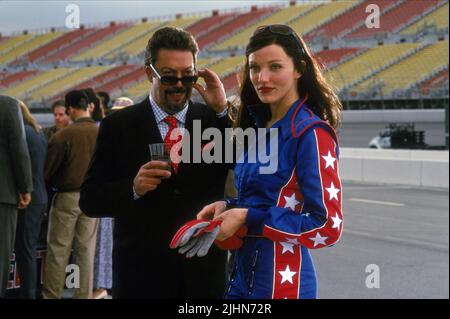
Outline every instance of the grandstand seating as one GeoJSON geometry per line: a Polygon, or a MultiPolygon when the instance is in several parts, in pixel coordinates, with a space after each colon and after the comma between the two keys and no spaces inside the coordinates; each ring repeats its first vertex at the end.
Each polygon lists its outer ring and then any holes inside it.
{"type": "Polygon", "coordinates": [[[441,69],[447,65],[449,60],[448,41],[441,41],[430,45],[420,50],[414,54],[402,60],[388,68],[376,74],[351,89],[356,92],[370,89],[374,82],[381,83],[384,95],[388,95],[399,89],[406,89],[412,86],[423,76],[432,72],[433,71],[441,69]]]}
{"type": "MultiPolygon", "coordinates": [[[[113,55],[112,52],[118,48],[123,46],[124,47],[135,39],[145,34],[151,30],[153,31],[160,23],[139,23],[125,29],[99,44],[84,52],[71,60],[80,61],[88,59],[97,59],[101,58],[106,55],[113,55]]],[[[195,18],[191,19],[184,19],[183,25],[188,24],[197,19],[195,18]]]]}
{"type": "Polygon", "coordinates": [[[137,82],[127,88],[125,88],[123,92],[122,91],[120,95],[126,96],[132,98],[136,104],[136,102],[137,102],[143,97],[149,94],[149,93],[151,86],[150,82],[146,79],[142,80],[137,82]]]}
{"type": "Polygon", "coordinates": [[[344,59],[349,57],[355,54],[362,49],[359,48],[340,48],[336,49],[322,50],[314,55],[317,60],[322,64],[328,68],[332,67],[333,66],[344,59]]]}
{"type": "Polygon", "coordinates": [[[404,43],[400,44],[394,44],[378,46],[370,49],[339,65],[325,73],[325,77],[339,90],[349,86],[365,77],[366,77],[389,64],[394,62],[403,56],[416,50],[420,47],[420,44],[410,43],[404,43]]]}
{"type": "Polygon", "coordinates": [[[108,37],[118,32],[126,27],[126,25],[113,25],[106,28],[100,28],[75,42],[68,46],[63,49],[57,51],[44,59],[45,62],[49,62],[63,60],[67,59],[76,54],[88,48],[98,41],[103,41],[108,37]]]}
{"type": "Polygon", "coordinates": [[[157,29],[166,25],[167,25],[167,22],[152,22],[154,23],[149,23],[148,30],[139,36],[130,41],[126,42],[128,43],[114,50],[105,56],[106,59],[112,59],[116,58],[120,56],[120,54],[124,54],[128,56],[133,56],[137,55],[143,51],[146,45],[148,40],[154,32],[157,29]]]}
{"type": "Polygon", "coordinates": [[[236,17],[237,13],[226,13],[222,14],[218,14],[207,17],[200,20],[188,27],[187,30],[192,33],[196,38],[207,32],[209,32],[219,27],[223,24],[232,19],[236,17]]]}
{"type": "Polygon", "coordinates": [[[169,21],[158,22],[152,26],[154,27],[142,34],[119,49],[106,56],[108,58],[112,58],[119,55],[121,53],[125,54],[131,57],[136,56],[145,51],[145,49],[149,39],[153,34],[155,30],[165,26],[171,26],[183,28],[188,28],[192,24],[198,21],[200,17],[190,17],[188,18],[180,18],[175,20],[169,21]]]}
{"type": "Polygon", "coordinates": [[[313,4],[303,4],[305,5],[292,6],[282,9],[272,14],[265,18],[260,20],[256,23],[251,25],[234,35],[222,42],[212,47],[211,46],[211,50],[219,50],[232,49],[238,47],[243,47],[247,44],[248,40],[258,25],[280,24],[290,20],[299,16],[310,10],[316,6],[313,4]]]}
{"type": "Polygon", "coordinates": [[[303,15],[296,19],[287,23],[300,34],[304,35],[348,10],[350,10],[353,6],[358,5],[359,1],[334,1],[327,4],[323,4],[316,6],[316,8],[307,12],[307,14],[303,15]]]}
{"type": "Polygon", "coordinates": [[[31,77],[37,74],[38,72],[37,70],[33,70],[31,71],[20,71],[15,73],[9,74],[4,74],[2,78],[1,77],[2,80],[0,86],[5,87],[5,88],[31,77]]]}
{"type": "Polygon", "coordinates": [[[35,36],[33,39],[15,47],[15,49],[1,56],[0,57],[0,64],[7,64],[15,60],[19,57],[29,52],[42,46],[58,37],[63,33],[60,32],[52,32],[39,35],[35,36]]]}
{"type": "Polygon", "coordinates": [[[89,79],[72,86],[68,87],[65,91],[59,91],[58,94],[53,95],[51,98],[52,102],[54,100],[63,99],[66,93],[72,90],[79,89],[88,88],[92,88],[98,91],[98,87],[114,80],[121,76],[134,70],[138,67],[134,65],[120,65],[122,66],[113,67],[89,79]]]}
{"type": "Polygon", "coordinates": [[[428,94],[431,89],[444,87],[449,85],[449,71],[448,67],[438,72],[433,76],[419,84],[422,94],[428,94]]]}
{"type": "Polygon", "coordinates": [[[415,33],[419,30],[426,26],[434,26],[439,29],[449,28],[449,4],[447,1],[443,6],[439,8],[427,15],[426,15],[400,32],[403,34],[408,34],[415,33]]]}
{"type": "MultiPolygon", "coordinates": [[[[232,57],[228,57],[218,61],[210,66],[209,68],[213,71],[221,78],[225,77],[225,76],[239,68],[239,67],[244,61],[244,57],[242,56],[236,56],[232,57]]],[[[204,85],[204,81],[200,77],[199,82],[200,84],[204,85]]]]}
{"type": "Polygon", "coordinates": [[[28,97],[30,92],[38,87],[59,79],[74,71],[74,69],[66,68],[56,68],[58,69],[53,69],[40,73],[33,77],[24,81],[19,84],[12,87],[6,89],[3,94],[23,99],[23,98],[28,97]]]}
{"type": "Polygon", "coordinates": [[[237,79],[239,70],[238,72],[233,72],[222,78],[222,81],[226,92],[231,92],[237,89],[238,87],[238,79],[237,79]]]}
{"type": "Polygon", "coordinates": [[[77,89],[86,88],[90,87],[96,90],[101,86],[113,81],[129,73],[134,71],[141,67],[134,65],[119,65],[121,66],[114,67],[110,69],[105,72],[100,74],[95,77],[81,83],[73,88],[71,89],[77,89]]]}
{"type": "Polygon", "coordinates": [[[31,62],[37,62],[43,59],[47,56],[53,53],[58,50],[60,50],[65,47],[78,40],[88,35],[95,31],[92,29],[78,29],[78,30],[67,32],[50,42],[28,53],[27,60],[31,62]]]}
{"type": "Polygon", "coordinates": [[[356,30],[348,35],[348,39],[369,38],[374,36],[377,34],[381,34],[381,35],[394,32],[410,21],[411,21],[420,16],[425,10],[430,10],[441,2],[441,0],[416,0],[412,1],[404,1],[392,9],[381,14],[380,19],[380,28],[367,28],[364,24],[356,30]]]}
{"type": "MultiPolygon", "coordinates": [[[[63,97],[68,90],[89,87],[110,92],[113,99],[119,95],[127,95],[136,101],[149,93],[150,84],[143,70],[143,53],[149,39],[157,29],[168,25],[184,28],[195,36],[201,50],[201,58],[197,63],[198,69],[207,66],[219,75],[228,93],[235,93],[237,84],[236,74],[245,57],[239,56],[257,26],[280,23],[288,24],[301,34],[312,49],[316,58],[324,67],[324,76],[339,90],[345,89],[351,98],[374,97],[373,90],[377,89],[385,98],[406,97],[405,92],[430,92],[436,88],[440,95],[448,82],[448,0],[354,0],[348,1],[310,1],[280,5],[279,3],[264,7],[252,7],[250,11],[243,9],[224,12],[217,11],[207,16],[203,13],[190,16],[178,16],[174,19],[149,19],[134,23],[111,23],[107,26],[83,28],[65,32],[32,33],[28,32],[13,36],[0,36],[0,93],[49,105],[50,101],[63,97]],[[364,25],[368,14],[365,10],[368,4],[378,4],[381,14],[380,29],[369,29],[364,25]],[[58,68],[48,69],[53,65],[58,68]]],[[[198,83],[205,84],[201,78],[198,83]]]]}
{"type": "Polygon", "coordinates": [[[39,100],[49,98],[55,94],[55,93],[73,86],[99,74],[106,71],[112,67],[110,66],[93,66],[91,67],[86,67],[74,70],[74,71],[69,73],[65,76],[57,80],[51,82],[38,88],[31,93],[32,100],[39,100]]]}
{"type": "Polygon", "coordinates": [[[366,0],[339,15],[334,19],[313,30],[304,36],[305,41],[310,41],[319,36],[329,38],[334,38],[338,37],[342,35],[346,32],[348,32],[364,23],[367,16],[365,9],[370,4],[375,4],[379,7],[381,12],[383,12],[387,9],[394,5],[395,5],[396,1],[390,0],[366,0]]]}
{"type": "Polygon", "coordinates": [[[211,69],[220,76],[223,76],[229,72],[234,70],[244,63],[244,56],[233,56],[235,57],[231,57],[223,59],[211,66],[211,69]]]}
{"type": "Polygon", "coordinates": [[[27,35],[22,35],[14,37],[9,38],[4,41],[0,42],[0,57],[12,51],[18,46],[24,43],[33,39],[36,35],[30,34],[25,34],[27,35]]]}
{"type": "Polygon", "coordinates": [[[198,37],[197,40],[200,49],[203,49],[214,44],[219,42],[228,36],[237,32],[238,30],[254,23],[260,19],[274,11],[276,7],[271,7],[267,8],[253,9],[251,11],[238,15],[233,19],[224,24],[219,28],[215,29],[210,32],[198,37]]]}
{"type": "Polygon", "coordinates": [[[123,75],[97,88],[98,91],[106,91],[108,92],[121,91],[132,83],[139,79],[145,79],[146,75],[143,67],[139,67],[137,68],[131,72],[123,75]]]}

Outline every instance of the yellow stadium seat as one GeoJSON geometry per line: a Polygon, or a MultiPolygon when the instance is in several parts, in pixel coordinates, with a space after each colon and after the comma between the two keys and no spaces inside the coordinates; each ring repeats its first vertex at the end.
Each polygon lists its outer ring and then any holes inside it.
{"type": "Polygon", "coordinates": [[[31,96],[33,100],[39,100],[52,97],[53,96],[60,92],[62,92],[83,82],[100,74],[114,67],[112,66],[94,66],[92,67],[86,67],[78,69],[64,77],[56,81],[51,82],[46,85],[42,86],[36,90],[32,92],[31,96]]]}
{"type": "Polygon", "coordinates": [[[98,59],[110,54],[114,51],[121,47],[126,45],[150,30],[153,30],[159,23],[138,23],[133,25],[114,35],[108,39],[93,47],[89,49],[73,59],[73,60],[78,61],[89,59],[98,59]]]}
{"type": "Polygon", "coordinates": [[[448,41],[441,41],[428,46],[424,48],[412,55],[391,66],[354,87],[352,90],[359,92],[369,90],[376,84],[381,85],[383,95],[388,95],[397,89],[406,89],[410,87],[423,77],[448,65],[449,59],[448,41]]]}
{"type": "Polygon", "coordinates": [[[57,81],[63,77],[66,76],[76,69],[70,68],[57,68],[59,69],[54,69],[46,71],[37,75],[18,84],[5,90],[4,94],[12,96],[18,98],[22,99],[28,95],[32,91],[37,88],[46,84],[53,81],[57,81]]]}
{"type": "Polygon", "coordinates": [[[47,33],[40,35],[38,35],[29,41],[24,42],[21,44],[15,47],[15,49],[6,54],[0,56],[0,64],[5,64],[9,63],[13,61],[19,57],[33,50],[38,48],[55,39],[63,34],[62,32],[50,32],[52,33],[47,33]]]}
{"type": "Polygon", "coordinates": [[[32,34],[28,34],[26,35],[22,35],[10,38],[0,43],[0,56],[6,55],[8,53],[14,50],[15,48],[24,43],[31,40],[37,36],[38,35],[32,34]]]}
{"type": "MultiPolygon", "coordinates": [[[[233,57],[228,57],[217,61],[209,66],[208,68],[215,72],[219,77],[223,78],[224,76],[240,67],[243,64],[244,60],[244,56],[235,56],[233,57]]],[[[200,78],[198,82],[202,85],[205,85],[204,79],[200,78]]]]}
{"type": "Polygon", "coordinates": [[[400,32],[403,34],[415,34],[426,26],[435,26],[440,29],[447,28],[449,27],[449,3],[447,2],[446,4],[414,23],[402,31],[400,32]]]}
{"type": "Polygon", "coordinates": [[[243,47],[247,44],[250,37],[254,31],[257,26],[261,25],[278,24],[282,24],[299,16],[307,12],[317,5],[311,4],[305,4],[296,6],[284,8],[259,21],[227,39],[223,42],[211,48],[211,50],[224,50],[230,48],[239,47],[243,47]]]}
{"type": "Polygon", "coordinates": [[[151,85],[147,78],[137,82],[126,89],[122,93],[122,95],[129,97],[136,103],[140,97],[147,95],[148,95],[151,87],[151,85]]]}
{"type": "Polygon", "coordinates": [[[359,1],[334,1],[330,2],[316,7],[318,8],[312,10],[289,23],[290,27],[294,29],[298,33],[302,35],[306,34],[310,31],[321,25],[326,22],[332,19],[336,16],[357,5],[361,2],[359,1]]]}
{"type": "Polygon", "coordinates": [[[191,17],[187,18],[182,18],[174,20],[168,21],[154,22],[154,27],[128,43],[128,44],[124,46],[107,56],[108,59],[115,55],[116,56],[120,53],[124,53],[131,57],[139,54],[145,50],[147,44],[149,39],[157,29],[166,26],[171,26],[183,28],[186,28],[200,19],[200,17],[191,17]]]}
{"type": "Polygon", "coordinates": [[[6,40],[0,43],[0,57],[5,55],[9,53],[15,49],[17,47],[25,43],[34,39],[38,35],[34,34],[26,34],[24,35],[20,35],[6,40]]]}
{"type": "Polygon", "coordinates": [[[386,65],[392,63],[408,53],[418,48],[421,44],[409,43],[404,43],[400,44],[390,44],[374,47],[335,67],[329,70],[325,74],[326,79],[337,89],[340,90],[351,85],[357,81],[381,68],[386,65]]]}

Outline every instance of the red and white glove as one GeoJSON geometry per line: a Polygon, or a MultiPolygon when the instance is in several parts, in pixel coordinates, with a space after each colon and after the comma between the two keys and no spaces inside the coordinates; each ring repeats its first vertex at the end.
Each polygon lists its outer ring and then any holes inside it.
{"type": "Polygon", "coordinates": [[[240,248],[243,242],[242,240],[247,233],[247,227],[244,225],[231,237],[223,241],[215,240],[220,230],[221,220],[192,220],[183,225],[176,233],[173,237],[170,244],[170,248],[174,249],[178,248],[178,252],[181,254],[186,254],[187,259],[196,255],[199,257],[205,256],[208,252],[213,243],[215,243],[217,247],[223,250],[232,250],[240,248]]]}

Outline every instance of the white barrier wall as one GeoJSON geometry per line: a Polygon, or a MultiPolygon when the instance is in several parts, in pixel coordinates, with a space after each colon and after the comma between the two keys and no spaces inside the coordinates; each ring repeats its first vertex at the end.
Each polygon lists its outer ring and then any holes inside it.
{"type": "Polygon", "coordinates": [[[396,123],[419,122],[423,123],[428,122],[434,123],[435,122],[441,122],[445,121],[445,112],[443,109],[421,110],[407,110],[404,109],[400,110],[345,110],[343,113],[343,122],[355,123],[371,123],[375,122],[386,123],[396,123]]]}
{"type": "Polygon", "coordinates": [[[428,187],[449,188],[449,151],[430,151],[408,150],[388,150],[341,148],[340,172],[341,178],[345,181],[362,182],[383,184],[407,185],[421,187],[428,187]]]}

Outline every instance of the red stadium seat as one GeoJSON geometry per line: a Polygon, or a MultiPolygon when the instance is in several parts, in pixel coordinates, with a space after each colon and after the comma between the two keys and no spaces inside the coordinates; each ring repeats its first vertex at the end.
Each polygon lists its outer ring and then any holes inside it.
{"type": "Polygon", "coordinates": [[[409,22],[420,16],[423,12],[436,6],[442,0],[414,0],[412,1],[406,1],[402,2],[391,10],[387,10],[386,12],[381,14],[380,21],[380,28],[367,28],[364,24],[356,30],[348,35],[348,39],[372,38],[377,34],[389,34],[396,31],[409,22]]]}
{"type": "Polygon", "coordinates": [[[197,41],[200,49],[202,49],[221,40],[227,36],[232,34],[239,29],[251,24],[258,20],[275,9],[276,8],[262,8],[264,9],[253,10],[249,12],[238,15],[234,19],[229,21],[220,27],[216,29],[197,38],[197,41]]]}
{"type": "Polygon", "coordinates": [[[2,79],[0,87],[8,87],[16,83],[31,77],[37,74],[38,72],[37,70],[33,70],[31,71],[22,71],[15,73],[10,73],[12,74],[5,73],[2,79]]]}
{"type": "Polygon", "coordinates": [[[97,42],[103,40],[109,36],[125,28],[127,25],[114,25],[104,28],[98,29],[84,37],[73,43],[67,47],[52,54],[44,59],[45,62],[49,62],[63,60],[67,59],[79,53],[83,50],[88,48],[93,45],[97,42]]]}

